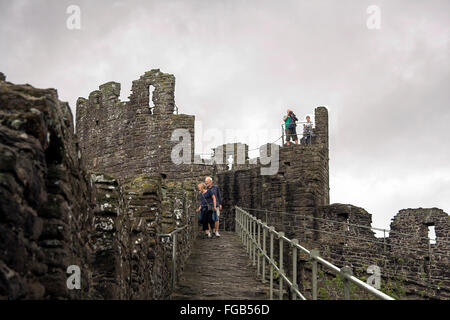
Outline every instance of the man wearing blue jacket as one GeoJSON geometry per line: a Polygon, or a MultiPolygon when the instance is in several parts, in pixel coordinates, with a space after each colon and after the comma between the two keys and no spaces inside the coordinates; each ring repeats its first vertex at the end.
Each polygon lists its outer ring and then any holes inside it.
{"type": "Polygon", "coordinates": [[[222,209],[222,205],[221,201],[220,190],[218,186],[214,185],[213,186],[213,181],[211,177],[206,177],[205,180],[205,185],[206,183],[208,189],[210,189],[215,196],[216,200],[216,206],[217,204],[216,211],[212,214],[214,215],[213,219],[215,222],[215,227],[213,231],[216,237],[220,237],[219,230],[219,225],[220,213],[222,209]]]}

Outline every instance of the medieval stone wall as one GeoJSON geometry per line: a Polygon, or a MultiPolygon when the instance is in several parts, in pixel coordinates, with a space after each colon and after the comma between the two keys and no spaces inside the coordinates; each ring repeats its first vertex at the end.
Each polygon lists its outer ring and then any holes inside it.
{"type": "MultiPolygon", "coordinates": [[[[270,225],[274,225],[277,230],[285,232],[288,237],[298,239],[304,247],[318,250],[321,256],[339,267],[350,266],[357,277],[364,280],[369,277],[368,267],[374,265],[381,269],[381,290],[396,298],[407,299],[450,299],[450,277],[449,272],[450,244],[447,239],[449,222],[448,214],[439,209],[413,209],[401,210],[393,219],[390,231],[386,232],[386,237],[376,237],[371,225],[372,217],[365,209],[346,204],[332,204],[318,207],[316,216],[299,215],[272,211],[253,212],[256,216],[270,225]],[[427,226],[433,224],[436,228],[436,244],[430,244],[427,226]]],[[[311,267],[308,256],[300,255],[298,265],[298,276],[306,294],[310,296],[311,267]]],[[[332,292],[337,288],[330,288],[330,284],[336,284],[336,277],[326,269],[322,269],[324,274],[320,277],[319,285],[328,289],[321,292],[332,292]]],[[[355,298],[371,298],[370,296],[353,288],[355,298]]],[[[336,295],[327,295],[321,298],[338,298],[341,290],[337,290],[336,295]]],[[[285,266],[291,266],[289,259],[285,259],[285,266]]],[[[278,248],[276,243],[275,253],[278,248]]],[[[290,250],[288,246],[284,250],[290,250]]]]}
{"type": "Polygon", "coordinates": [[[193,184],[187,181],[183,182],[165,182],[160,177],[150,176],[144,174],[128,179],[122,184],[112,177],[102,174],[93,174],[91,178],[97,190],[95,217],[95,236],[93,240],[94,251],[93,272],[93,282],[98,294],[95,298],[108,299],[167,299],[171,292],[170,284],[172,280],[172,249],[173,241],[170,237],[161,237],[178,227],[189,225],[188,229],[177,234],[177,275],[182,272],[184,262],[188,256],[196,234],[195,219],[192,215],[197,200],[193,191],[193,184]]]}
{"type": "Polygon", "coordinates": [[[27,85],[17,85],[1,80],[0,85],[0,298],[17,299],[28,298],[32,299],[89,298],[93,294],[91,271],[94,193],[80,161],[80,154],[74,134],[72,115],[68,104],[59,101],[55,89],[37,89],[27,85]],[[66,285],[67,274],[66,270],[69,265],[77,265],[83,270],[81,281],[84,289],[69,291],[66,285]]]}
{"type": "Polygon", "coordinates": [[[84,160],[89,171],[111,174],[121,180],[141,174],[158,175],[168,179],[181,179],[211,174],[211,168],[200,164],[196,165],[190,163],[178,165],[173,163],[171,156],[172,150],[179,141],[171,141],[172,134],[175,129],[186,129],[190,135],[189,149],[190,159],[194,160],[194,116],[179,114],[174,114],[175,106],[174,98],[175,82],[174,76],[160,72],[157,68],[145,73],[139,80],[133,81],[132,90],[128,103],[119,101],[120,89],[120,83],[112,82],[101,85],[98,90],[92,92],[88,99],[79,98],[77,102],[77,131],[84,160]],[[155,88],[152,94],[153,108],[149,104],[149,89],[151,85],[155,88]]]}
{"type": "Polygon", "coordinates": [[[83,166],[82,155],[74,132],[72,115],[67,104],[59,101],[55,90],[36,89],[28,85],[16,85],[0,80],[0,299],[167,299],[171,292],[172,239],[161,236],[180,226],[189,225],[187,229],[178,235],[177,266],[180,274],[196,234],[196,218],[191,215],[198,203],[194,189],[196,180],[171,181],[159,175],[141,174],[121,180],[103,173],[88,173],[83,166]],[[79,266],[81,273],[81,290],[70,290],[67,285],[67,268],[72,265],[79,266]]]}

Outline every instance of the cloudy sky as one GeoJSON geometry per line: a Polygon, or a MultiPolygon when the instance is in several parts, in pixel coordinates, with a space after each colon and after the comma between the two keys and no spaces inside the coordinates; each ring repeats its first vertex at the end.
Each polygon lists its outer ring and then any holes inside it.
{"type": "Polygon", "coordinates": [[[321,105],[328,107],[330,119],[330,182],[332,202],[350,203],[364,208],[373,214],[374,226],[389,227],[390,220],[399,209],[413,207],[439,207],[450,213],[450,109],[449,78],[450,1],[341,0],[324,1],[206,0],[152,1],[0,0],[0,69],[11,82],[57,88],[61,99],[69,102],[74,113],[76,97],[86,96],[101,84],[112,80],[122,83],[121,100],[127,100],[132,81],[148,70],[158,68],[176,76],[176,102],[182,113],[195,114],[202,130],[197,152],[206,152],[216,141],[207,141],[211,131],[216,128],[221,132],[242,130],[241,139],[253,148],[264,142],[276,140],[280,135],[281,118],[288,105],[302,118],[321,105]],[[81,30],[67,29],[67,7],[76,4],[81,10],[81,30]],[[368,29],[366,22],[370,15],[366,10],[372,4],[381,9],[381,29],[368,29]]]}

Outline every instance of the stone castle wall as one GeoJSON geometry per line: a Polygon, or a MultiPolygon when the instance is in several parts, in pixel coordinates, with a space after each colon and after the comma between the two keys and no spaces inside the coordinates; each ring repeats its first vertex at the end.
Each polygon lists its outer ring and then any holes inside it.
{"type": "Polygon", "coordinates": [[[191,215],[198,201],[194,192],[195,182],[188,179],[181,181],[171,181],[158,175],[142,174],[120,180],[104,173],[88,173],[83,164],[83,157],[74,131],[72,115],[68,104],[60,101],[54,89],[42,90],[26,85],[15,85],[0,79],[0,299],[164,299],[170,296],[172,239],[160,237],[180,226],[189,225],[188,229],[178,235],[178,275],[182,270],[183,264],[189,253],[196,234],[196,219],[191,215]],[[67,286],[67,268],[72,265],[79,266],[81,274],[81,290],[70,290],[67,286]]]}
{"type": "Polygon", "coordinates": [[[76,117],[77,131],[84,160],[89,171],[111,174],[121,180],[144,173],[152,176],[159,175],[168,179],[181,179],[207,175],[211,174],[211,168],[203,165],[185,164],[175,165],[171,158],[172,149],[180,141],[171,141],[172,132],[176,129],[185,129],[189,131],[191,139],[190,144],[190,158],[194,159],[194,116],[179,114],[174,114],[175,106],[174,98],[175,82],[175,76],[163,73],[158,70],[150,70],[133,83],[129,102],[123,102],[119,101],[120,89],[120,83],[112,82],[101,85],[98,90],[92,92],[88,99],[79,98],[77,102],[77,113],[76,117]],[[150,86],[155,87],[151,94],[154,107],[150,108],[149,99],[150,86]]]}
{"type": "Polygon", "coordinates": [[[97,191],[97,208],[94,221],[95,226],[93,271],[94,277],[93,281],[98,295],[94,298],[115,299],[167,299],[171,291],[172,239],[160,236],[169,233],[179,226],[191,225],[186,231],[179,233],[177,241],[179,250],[177,250],[178,274],[182,271],[183,263],[189,254],[196,232],[194,220],[191,214],[195,205],[196,199],[189,182],[165,182],[159,177],[152,177],[144,174],[128,179],[122,184],[112,177],[101,174],[93,174],[91,177],[97,191]]]}
{"type": "MultiPolygon", "coordinates": [[[[0,75],[0,298],[129,299],[164,299],[170,296],[172,240],[161,236],[181,226],[190,226],[178,238],[178,275],[197,235],[195,209],[198,204],[195,186],[209,174],[221,188],[224,207],[222,218],[227,230],[234,229],[234,205],[242,206],[293,238],[298,238],[305,247],[319,249],[320,253],[338,266],[351,265],[357,275],[363,277],[368,264],[376,264],[382,268],[384,290],[404,298],[448,298],[450,294],[449,273],[449,215],[438,209],[409,209],[400,211],[393,220],[391,226],[392,233],[385,239],[376,238],[371,228],[371,215],[363,209],[351,205],[329,204],[328,110],[323,107],[316,107],[314,137],[311,145],[293,145],[279,148],[279,171],[273,175],[261,175],[261,159],[248,159],[248,146],[237,143],[218,147],[215,151],[243,149],[243,163],[234,152],[234,161],[231,171],[223,163],[175,165],[170,156],[177,141],[170,141],[175,128],[186,129],[191,135],[190,156],[194,158],[194,116],[175,114],[174,88],[175,77],[153,69],[134,81],[129,102],[120,102],[120,83],[111,82],[103,85],[86,99],[80,98],[77,103],[77,134],[74,134],[72,115],[67,104],[59,101],[55,89],[44,90],[9,83],[0,75]],[[82,290],[67,290],[67,265],[79,265],[82,272],[82,290]],[[436,227],[437,243],[430,245],[425,239],[429,225],[436,227]],[[151,108],[149,104],[149,86],[153,86],[151,108]]],[[[299,257],[299,279],[304,279],[302,291],[309,292],[308,281],[310,270],[306,257],[299,257]]],[[[225,164],[228,157],[226,151],[222,159],[225,164]]]]}
{"type": "MultiPolygon", "coordinates": [[[[438,208],[426,209],[421,208],[401,210],[393,219],[390,230],[385,237],[376,237],[371,225],[373,216],[362,208],[347,204],[332,204],[318,207],[315,216],[305,215],[298,212],[254,211],[252,213],[278,230],[285,232],[288,237],[298,239],[301,245],[309,249],[317,249],[322,257],[340,267],[350,266],[357,277],[364,280],[369,277],[368,266],[377,265],[381,272],[381,290],[398,299],[450,299],[450,276],[449,272],[450,246],[448,239],[449,215],[438,208]],[[436,244],[430,244],[427,226],[433,223],[436,228],[436,244]]],[[[299,255],[298,272],[302,291],[311,298],[311,267],[308,256],[299,255]]],[[[320,276],[319,287],[327,288],[326,292],[333,292],[333,288],[329,288],[331,281],[335,276],[326,269],[322,269],[326,276],[320,276]]],[[[355,290],[355,298],[371,298],[361,291],[355,290]]],[[[285,258],[285,266],[290,273],[291,260],[285,258]]],[[[323,299],[335,298],[340,295],[338,291],[336,296],[322,296],[323,299]]],[[[277,242],[274,253],[278,252],[277,242]]],[[[291,250],[286,245],[285,250],[291,250]]]]}
{"type": "Polygon", "coordinates": [[[57,299],[66,298],[81,299],[92,296],[91,268],[94,197],[95,193],[80,161],[80,153],[74,133],[72,115],[68,104],[59,101],[55,89],[37,89],[27,85],[15,85],[0,79],[0,299],[7,299],[57,299]],[[70,291],[66,288],[67,267],[71,265],[77,265],[83,270],[82,275],[83,289],[70,291]]]}
{"type": "MultiPolygon", "coordinates": [[[[217,181],[222,191],[224,206],[224,216],[230,223],[230,228],[234,219],[233,207],[236,205],[246,208],[294,212],[315,216],[317,206],[329,205],[329,190],[328,125],[328,113],[325,107],[318,107],[315,111],[316,126],[314,130],[314,138],[311,145],[294,145],[279,148],[278,173],[273,175],[261,175],[261,162],[256,158],[256,164],[251,164],[252,161],[247,159],[247,165],[232,166],[232,170],[217,170],[217,181]]],[[[261,147],[269,150],[271,145],[265,145],[261,147]]]]}

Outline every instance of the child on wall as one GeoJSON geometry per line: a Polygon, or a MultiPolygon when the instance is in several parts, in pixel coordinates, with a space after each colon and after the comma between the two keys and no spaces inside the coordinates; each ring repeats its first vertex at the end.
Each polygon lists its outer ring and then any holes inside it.
{"type": "Polygon", "coordinates": [[[310,116],[306,116],[306,122],[303,126],[303,134],[305,142],[305,144],[311,144],[312,132],[313,127],[313,123],[311,121],[310,116]]]}

